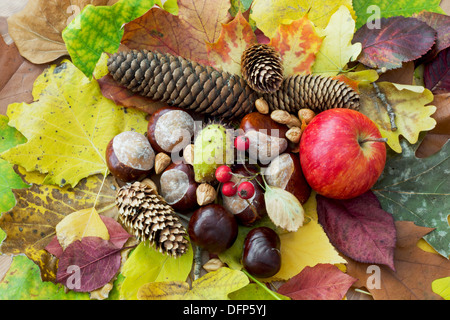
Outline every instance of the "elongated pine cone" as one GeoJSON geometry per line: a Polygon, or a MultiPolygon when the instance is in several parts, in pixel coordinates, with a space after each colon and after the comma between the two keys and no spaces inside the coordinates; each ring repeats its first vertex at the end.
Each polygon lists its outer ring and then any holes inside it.
{"type": "Polygon", "coordinates": [[[264,94],[263,97],[268,102],[270,110],[282,109],[295,114],[302,108],[308,108],[318,113],[333,108],[346,108],[359,110],[360,105],[359,94],[345,83],[341,81],[333,79],[329,77],[325,77],[309,74],[311,75],[295,75],[285,78],[279,90],[271,94],[264,94]]]}
{"type": "Polygon", "coordinates": [[[241,56],[241,72],[244,79],[252,89],[260,93],[269,93],[278,90],[283,80],[283,68],[280,53],[270,46],[265,44],[255,44],[246,49],[241,56]]]}
{"type": "Polygon", "coordinates": [[[170,54],[163,54],[146,50],[131,50],[133,51],[115,53],[108,59],[108,69],[114,79],[119,83],[134,92],[147,97],[153,100],[162,101],[169,105],[184,108],[199,113],[230,119],[240,117],[252,111],[254,107],[254,101],[259,97],[246,83],[241,77],[223,71],[219,71],[209,66],[205,66],[181,57],[176,57],[170,54]]]}
{"type": "Polygon", "coordinates": [[[123,224],[127,228],[141,241],[148,241],[157,248],[161,252],[176,257],[183,255],[188,250],[188,243],[186,230],[179,220],[172,207],[148,185],[138,182],[132,184],[128,184],[119,189],[116,196],[116,205],[119,210],[119,217],[123,224]]]}

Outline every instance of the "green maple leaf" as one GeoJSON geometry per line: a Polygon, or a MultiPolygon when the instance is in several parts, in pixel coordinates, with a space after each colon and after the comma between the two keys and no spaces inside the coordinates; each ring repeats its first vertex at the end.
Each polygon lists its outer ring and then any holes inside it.
{"type": "Polygon", "coordinates": [[[450,182],[449,177],[450,169],[450,142],[447,142],[439,152],[427,158],[420,159],[415,156],[416,149],[419,144],[411,145],[405,140],[401,141],[403,152],[399,154],[394,154],[388,157],[384,172],[373,189],[381,203],[383,209],[393,214],[395,220],[412,221],[417,225],[435,228],[435,230],[425,236],[425,240],[437,251],[445,257],[450,256],[450,229],[448,219],[450,212],[450,204],[448,200],[450,195],[450,182]]]}
{"type": "Polygon", "coordinates": [[[445,14],[445,13],[439,5],[441,1],[439,0],[401,0],[397,1],[387,0],[380,0],[375,2],[366,0],[353,0],[353,7],[357,16],[356,27],[358,29],[364,24],[368,22],[368,19],[387,17],[400,16],[409,17],[416,13],[426,10],[427,11],[445,14]],[[379,17],[377,15],[379,12],[379,17]]]}
{"type": "MultiPolygon", "coordinates": [[[[99,6],[87,5],[82,11],[63,31],[62,36],[73,62],[87,77],[91,78],[96,65],[103,52],[112,53],[117,52],[124,32],[123,25],[137,18],[145,13],[155,4],[155,0],[122,0],[111,6],[99,6]]],[[[172,11],[176,9],[173,8],[173,1],[170,1],[172,11]]]]}

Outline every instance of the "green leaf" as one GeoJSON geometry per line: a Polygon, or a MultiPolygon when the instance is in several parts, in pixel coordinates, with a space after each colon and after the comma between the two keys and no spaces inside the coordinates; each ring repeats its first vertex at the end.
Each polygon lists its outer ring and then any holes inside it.
{"type": "MultiPolygon", "coordinates": [[[[266,290],[259,285],[255,283],[251,283],[246,286],[240,289],[229,294],[229,298],[232,300],[276,300],[274,296],[273,296],[266,290]]],[[[290,300],[290,298],[275,292],[272,293],[280,298],[278,299],[285,300],[290,300]]]]}
{"type": "Polygon", "coordinates": [[[112,53],[118,50],[124,31],[122,27],[125,24],[141,16],[151,8],[155,4],[155,0],[122,0],[111,6],[98,6],[88,5],[82,11],[64,30],[62,36],[73,62],[90,80],[95,67],[103,52],[112,53]]]}
{"type": "Polygon", "coordinates": [[[141,242],[131,254],[125,263],[122,270],[122,274],[126,277],[121,286],[120,291],[120,295],[121,299],[132,300],[136,300],[138,291],[140,287],[147,283],[153,282],[174,281],[186,281],[187,277],[190,273],[193,261],[193,250],[191,246],[185,254],[178,258],[174,258],[159,252],[149,245],[148,242],[141,242]]]}
{"type": "Polygon", "coordinates": [[[357,16],[356,25],[357,30],[370,19],[386,17],[399,16],[409,17],[416,13],[426,10],[427,11],[445,14],[445,13],[439,5],[441,1],[439,0],[400,0],[396,1],[388,0],[380,0],[375,2],[364,0],[353,0],[353,7],[357,16]],[[380,16],[377,16],[378,12],[380,16]]]}
{"type": "Polygon", "coordinates": [[[384,172],[373,189],[381,203],[383,209],[393,214],[395,220],[413,221],[416,225],[435,228],[435,230],[426,235],[425,239],[434,249],[445,257],[450,256],[450,227],[447,219],[450,214],[450,181],[448,177],[450,172],[450,142],[447,142],[439,152],[427,158],[416,158],[415,153],[416,149],[420,143],[413,146],[403,139],[401,143],[403,151],[401,154],[390,154],[387,160],[384,172]]]}
{"type": "Polygon", "coordinates": [[[84,300],[89,300],[89,293],[78,293],[71,291],[66,293],[64,287],[47,281],[42,281],[40,274],[39,267],[25,256],[19,255],[14,257],[11,265],[3,280],[0,283],[0,300],[84,300]]]}
{"type": "MultiPolygon", "coordinates": [[[[28,187],[28,185],[22,181],[19,175],[16,174],[11,164],[4,160],[0,159],[0,214],[9,210],[15,205],[15,199],[11,189],[20,189],[28,187]]],[[[26,141],[25,137],[18,131],[15,128],[8,126],[8,117],[0,114],[0,153],[13,147],[19,144],[25,143],[26,141]]]]}

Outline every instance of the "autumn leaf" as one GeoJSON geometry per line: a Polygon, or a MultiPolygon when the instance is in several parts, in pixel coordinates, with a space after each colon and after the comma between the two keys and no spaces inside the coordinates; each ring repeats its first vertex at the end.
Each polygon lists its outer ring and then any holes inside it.
{"type": "Polygon", "coordinates": [[[414,13],[413,17],[419,20],[424,22],[436,31],[436,40],[435,44],[432,49],[431,52],[427,53],[427,57],[433,58],[440,52],[450,46],[450,16],[443,14],[426,11],[425,10],[415,14],[414,13]]]}
{"type": "Polygon", "coordinates": [[[158,8],[153,8],[141,17],[130,22],[125,25],[122,43],[130,49],[142,49],[153,50],[165,53],[169,53],[204,64],[208,64],[208,56],[206,43],[215,43],[219,38],[221,31],[221,26],[229,21],[228,12],[230,5],[229,1],[224,0],[216,1],[203,0],[199,1],[179,0],[178,5],[179,9],[178,16],[174,16],[158,8]]]}
{"type": "Polygon", "coordinates": [[[124,31],[122,25],[137,18],[145,13],[155,4],[155,0],[121,0],[110,6],[95,6],[89,5],[84,8],[80,14],[76,16],[62,32],[62,37],[72,60],[73,64],[79,68],[88,78],[92,78],[92,74],[103,52],[114,53],[118,50],[122,36],[124,31]]]}
{"type": "Polygon", "coordinates": [[[424,10],[437,13],[446,14],[439,5],[441,1],[439,0],[400,0],[396,1],[386,0],[378,0],[375,4],[365,0],[353,0],[353,7],[357,16],[356,26],[358,30],[359,28],[368,22],[372,22],[373,18],[399,16],[409,17],[416,13],[420,12],[424,10]]]}
{"type": "Polygon", "coordinates": [[[207,47],[208,57],[211,66],[224,71],[241,76],[241,57],[243,52],[251,45],[257,43],[257,40],[252,28],[241,12],[238,12],[235,18],[231,22],[222,25],[222,29],[218,40],[214,43],[206,43],[207,47]]]}
{"type": "Polygon", "coordinates": [[[380,131],[383,138],[388,138],[387,143],[391,149],[399,153],[403,152],[400,143],[400,136],[406,138],[410,143],[415,144],[418,140],[420,131],[427,131],[433,129],[437,122],[430,116],[436,111],[436,107],[428,104],[433,101],[433,94],[427,89],[425,89],[421,86],[415,86],[401,85],[388,82],[376,82],[381,93],[386,97],[394,112],[397,130],[391,130],[391,125],[386,105],[380,98],[375,87],[371,84],[363,84],[359,86],[361,107],[360,111],[374,121],[380,131]]]}
{"type": "Polygon", "coordinates": [[[364,25],[355,33],[353,41],[361,43],[362,47],[361,55],[358,57],[358,61],[371,68],[379,69],[384,68],[388,70],[402,67],[402,63],[415,60],[422,56],[431,49],[435,42],[436,36],[436,31],[425,23],[414,18],[407,18],[399,16],[399,17],[384,18],[380,20],[380,28],[375,29],[364,25]],[[419,36],[421,41],[416,41],[419,36]]]}
{"type": "Polygon", "coordinates": [[[27,138],[27,142],[8,150],[1,154],[2,158],[13,164],[19,164],[29,171],[36,170],[42,173],[47,173],[44,183],[76,186],[79,181],[87,176],[99,173],[107,174],[107,167],[105,159],[106,146],[113,137],[122,131],[133,130],[145,133],[147,125],[144,113],[135,110],[120,108],[107,98],[103,97],[95,80],[88,80],[70,61],[65,61],[58,66],[53,65],[49,68],[36,80],[33,91],[35,101],[31,104],[21,103],[16,103],[9,105],[7,114],[10,120],[9,125],[14,127],[18,130],[27,138]]]}
{"type": "Polygon", "coordinates": [[[223,267],[216,271],[210,272],[206,274],[198,279],[193,281],[191,288],[187,282],[153,282],[143,285],[138,292],[138,299],[143,300],[151,300],[155,299],[164,300],[180,299],[185,300],[229,300],[228,294],[246,286],[249,282],[248,278],[243,272],[223,267]]]}
{"type": "Polygon", "coordinates": [[[433,253],[426,252],[417,247],[417,242],[432,230],[432,228],[420,227],[409,221],[396,221],[397,239],[397,244],[394,255],[395,272],[386,266],[380,266],[356,262],[348,257],[347,274],[359,280],[354,285],[357,287],[365,287],[371,294],[375,300],[434,300],[441,298],[432,291],[431,284],[437,278],[447,277],[450,272],[450,261],[446,258],[433,253]]]}
{"type": "Polygon", "coordinates": [[[448,217],[450,213],[450,203],[448,199],[450,192],[450,185],[448,177],[448,171],[450,160],[450,145],[448,141],[439,152],[427,158],[416,158],[415,153],[417,145],[413,146],[402,140],[402,154],[390,154],[387,160],[385,169],[378,181],[372,189],[382,205],[383,209],[393,214],[395,220],[412,221],[418,225],[436,229],[424,238],[436,250],[445,257],[450,257],[450,227],[448,221],[448,217]]]}
{"type": "Polygon", "coordinates": [[[0,218],[0,228],[6,232],[7,236],[0,247],[3,254],[25,254],[40,267],[43,280],[51,281],[55,279],[57,259],[44,249],[56,234],[55,227],[64,217],[76,211],[94,207],[94,202],[97,213],[117,219],[118,213],[114,203],[116,192],[118,186],[112,176],[108,176],[104,181],[102,175],[97,175],[84,179],[74,189],[67,186],[63,188],[50,185],[43,185],[44,176],[35,172],[27,173],[22,169],[17,171],[25,183],[32,184],[28,189],[13,189],[17,204],[9,211],[4,213],[0,218]]]}
{"type": "Polygon", "coordinates": [[[336,75],[344,69],[349,62],[355,60],[360,53],[361,49],[360,43],[351,44],[355,29],[355,23],[348,8],[345,6],[341,6],[331,17],[329,22],[325,29],[321,32],[318,32],[320,36],[324,36],[322,44],[318,53],[317,53],[315,62],[312,68],[312,72],[324,76],[332,76],[336,75]]]}
{"type": "MultiPolygon", "coordinates": [[[[14,207],[15,203],[15,199],[11,189],[19,189],[28,187],[15,172],[11,164],[4,160],[0,159],[0,214],[14,207]]],[[[5,115],[0,115],[0,153],[19,144],[26,142],[26,139],[14,128],[8,126],[8,119],[5,115]]]]}
{"type": "Polygon", "coordinates": [[[264,288],[260,285],[252,282],[242,288],[232,292],[227,295],[232,300],[290,300],[289,297],[273,291],[270,293],[264,288]],[[277,297],[275,299],[274,295],[277,297]]]}
{"type": "Polygon", "coordinates": [[[437,294],[439,295],[446,300],[450,300],[450,277],[444,277],[446,278],[437,279],[432,282],[432,291],[437,294]]]}
{"type": "Polygon", "coordinates": [[[329,264],[318,264],[312,267],[306,267],[298,274],[285,283],[281,285],[277,292],[290,297],[294,300],[342,300],[351,285],[357,280],[339,270],[336,266],[329,264]]]}
{"type": "Polygon", "coordinates": [[[393,255],[396,239],[396,233],[394,224],[394,220],[391,214],[383,210],[376,196],[370,190],[360,196],[347,200],[343,200],[329,199],[317,194],[317,210],[320,223],[324,229],[331,242],[336,248],[340,252],[348,256],[357,261],[372,263],[384,264],[393,269],[393,255]]]}
{"type": "Polygon", "coordinates": [[[8,19],[8,27],[9,33],[20,51],[21,55],[33,63],[38,64],[47,63],[53,61],[62,56],[67,55],[67,49],[62,37],[62,32],[73,18],[76,15],[88,4],[96,6],[109,4],[110,0],[80,0],[76,1],[64,0],[60,1],[30,0],[25,7],[19,12],[15,14],[8,19]]]}
{"type": "Polygon", "coordinates": [[[21,255],[14,256],[13,261],[9,269],[0,283],[0,299],[3,300],[89,300],[89,294],[77,292],[72,291],[66,292],[64,287],[60,286],[48,281],[42,281],[38,266],[25,256],[21,255]]]}
{"type": "Polygon", "coordinates": [[[288,24],[282,24],[278,27],[269,44],[273,47],[280,53],[283,63],[283,73],[285,77],[296,74],[310,74],[312,65],[313,65],[316,58],[316,54],[322,43],[322,37],[318,35],[312,22],[308,19],[308,15],[305,16],[288,24]]]}
{"type": "Polygon", "coordinates": [[[77,292],[90,292],[102,287],[110,281],[117,273],[121,264],[121,255],[120,253],[122,249],[117,247],[109,241],[95,236],[86,236],[71,243],[70,243],[59,258],[58,269],[55,282],[64,284],[67,287],[77,292]],[[80,277],[77,279],[71,279],[71,277],[80,277]]]}
{"type": "Polygon", "coordinates": [[[138,291],[140,287],[147,283],[169,281],[185,281],[191,270],[193,259],[193,252],[192,247],[189,247],[187,252],[180,257],[174,258],[159,252],[154,248],[150,246],[148,242],[141,242],[129,256],[124,265],[121,272],[125,278],[120,288],[120,299],[135,300],[138,296],[138,291]]]}
{"type": "Polygon", "coordinates": [[[254,20],[258,28],[262,30],[267,37],[272,38],[276,32],[279,25],[283,23],[288,23],[293,20],[298,20],[308,13],[308,18],[313,22],[316,27],[325,28],[329,22],[330,18],[339,8],[342,5],[346,6],[350,12],[353,18],[355,18],[354,12],[352,6],[352,1],[346,0],[332,1],[328,0],[313,2],[302,0],[284,0],[280,1],[262,0],[254,0],[252,4],[250,18],[254,20]]]}
{"type": "Polygon", "coordinates": [[[424,74],[424,79],[425,87],[430,90],[434,93],[441,93],[450,92],[450,48],[447,48],[439,53],[436,58],[431,61],[425,65],[424,74]]]}
{"type": "Polygon", "coordinates": [[[95,208],[90,208],[84,209],[72,213],[63,218],[55,227],[58,241],[64,250],[73,242],[77,240],[80,240],[85,237],[98,237],[105,240],[109,240],[109,233],[107,228],[100,217],[95,208]]]}

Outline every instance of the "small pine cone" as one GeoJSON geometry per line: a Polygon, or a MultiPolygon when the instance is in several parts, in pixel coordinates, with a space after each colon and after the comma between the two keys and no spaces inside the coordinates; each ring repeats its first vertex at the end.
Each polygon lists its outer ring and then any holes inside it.
{"type": "Polygon", "coordinates": [[[181,57],[176,57],[170,54],[163,54],[146,50],[130,50],[132,51],[115,53],[108,59],[108,69],[114,79],[122,85],[134,92],[154,100],[164,102],[171,106],[175,106],[191,110],[195,112],[230,119],[240,117],[252,111],[254,106],[254,101],[259,97],[245,82],[241,77],[223,71],[219,71],[209,66],[205,66],[181,57]]]}
{"type": "Polygon", "coordinates": [[[116,205],[119,210],[119,216],[122,223],[127,228],[141,241],[148,241],[160,251],[171,256],[176,257],[183,255],[187,250],[188,246],[187,233],[183,225],[181,224],[172,207],[166,203],[164,199],[155,192],[149,185],[138,182],[132,184],[128,184],[120,188],[116,196],[116,205]]]}
{"type": "Polygon", "coordinates": [[[329,77],[324,77],[317,75],[296,75],[285,78],[279,90],[271,94],[264,94],[263,98],[268,102],[270,110],[276,110],[280,109],[296,114],[301,108],[308,108],[317,113],[333,108],[346,108],[359,110],[360,105],[359,94],[342,81],[336,80],[329,77]]]}
{"type": "Polygon", "coordinates": [[[265,44],[255,44],[246,49],[243,53],[241,59],[241,71],[244,79],[252,89],[260,93],[269,93],[278,90],[283,80],[283,68],[280,53],[270,46],[265,44]]]}

